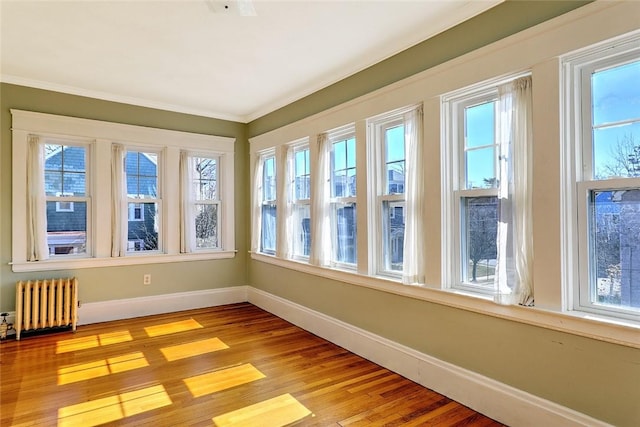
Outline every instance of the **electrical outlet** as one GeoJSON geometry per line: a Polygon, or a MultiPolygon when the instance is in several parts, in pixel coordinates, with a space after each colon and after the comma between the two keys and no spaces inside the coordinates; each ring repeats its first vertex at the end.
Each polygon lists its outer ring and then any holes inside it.
{"type": "Polygon", "coordinates": [[[143,284],[146,285],[150,285],[151,283],[151,274],[144,274],[143,279],[143,284]]]}

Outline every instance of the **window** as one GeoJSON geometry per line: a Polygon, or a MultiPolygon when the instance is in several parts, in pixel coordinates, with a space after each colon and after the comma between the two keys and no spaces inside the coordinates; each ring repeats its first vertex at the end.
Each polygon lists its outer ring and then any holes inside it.
{"type": "Polygon", "coordinates": [[[43,271],[226,258],[235,256],[234,195],[234,139],[230,138],[127,125],[31,112],[12,109],[12,150],[13,164],[18,166],[12,168],[12,271],[17,272],[43,271]],[[200,169],[192,174],[196,179],[190,182],[183,179],[183,153],[190,153],[200,169]],[[189,250],[182,250],[187,236],[184,208],[195,212],[192,218],[194,243],[189,250]],[[194,186],[201,191],[191,197],[185,187],[194,186]]]}
{"type": "Polygon", "coordinates": [[[205,157],[196,156],[191,158],[189,164],[193,168],[192,173],[195,198],[192,209],[193,219],[195,230],[196,249],[215,249],[219,248],[220,244],[218,237],[219,233],[220,215],[220,198],[218,188],[218,172],[219,158],[205,157]]]}
{"type": "Polygon", "coordinates": [[[331,145],[330,167],[331,205],[331,239],[332,243],[331,262],[335,265],[343,265],[351,268],[355,268],[357,256],[356,185],[356,142],[353,127],[330,135],[331,145]]]}
{"type": "Polygon", "coordinates": [[[405,224],[403,215],[405,204],[405,128],[402,112],[370,120],[370,153],[373,157],[370,165],[376,169],[375,194],[375,205],[371,212],[376,224],[379,242],[373,246],[377,261],[376,273],[397,276],[403,271],[403,255],[405,224]]]}
{"type": "Polygon", "coordinates": [[[636,101],[640,95],[640,50],[637,38],[603,48],[592,49],[565,61],[570,91],[575,89],[575,135],[576,149],[581,162],[576,168],[575,180],[576,184],[577,236],[579,250],[578,265],[579,285],[574,288],[574,309],[608,315],[637,319],[640,314],[640,214],[640,104],[636,101]]]}
{"type": "Polygon", "coordinates": [[[276,167],[275,154],[271,153],[264,156],[261,161],[263,162],[262,169],[262,196],[261,211],[260,244],[260,252],[271,255],[275,255],[276,245],[276,225],[277,221],[276,210],[276,167]]]}
{"type": "Polygon", "coordinates": [[[457,235],[453,240],[458,259],[458,276],[454,281],[454,285],[476,291],[485,289],[493,291],[497,252],[498,198],[498,186],[497,163],[499,150],[496,137],[496,114],[497,92],[494,88],[486,91],[469,95],[465,94],[458,98],[450,101],[452,124],[451,134],[453,143],[458,150],[457,175],[454,179],[454,207],[457,235]]]}
{"type": "Polygon", "coordinates": [[[47,140],[44,145],[45,160],[44,165],[44,182],[46,198],[47,243],[50,256],[77,255],[88,255],[88,234],[90,198],[87,189],[87,169],[88,147],[79,145],[74,145],[70,142],[47,140]]]}
{"type": "Polygon", "coordinates": [[[294,257],[303,258],[308,258],[310,253],[311,243],[311,231],[310,184],[310,168],[309,149],[308,144],[293,147],[293,181],[292,212],[293,228],[292,233],[293,243],[292,248],[294,257]]]}
{"type": "Polygon", "coordinates": [[[128,150],[126,154],[125,167],[128,211],[134,214],[129,216],[133,219],[127,223],[127,242],[145,242],[141,245],[127,246],[127,252],[156,251],[161,250],[161,234],[162,224],[161,219],[162,201],[159,184],[159,162],[160,154],[156,152],[140,151],[132,151],[128,150]]]}

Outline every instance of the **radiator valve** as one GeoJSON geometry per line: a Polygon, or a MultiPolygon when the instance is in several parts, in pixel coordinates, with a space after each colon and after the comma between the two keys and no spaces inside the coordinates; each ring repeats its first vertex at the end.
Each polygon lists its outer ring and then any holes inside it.
{"type": "Polygon", "coordinates": [[[8,315],[8,313],[1,313],[0,315],[3,318],[1,323],[0,324],[0,340],[5,340],[7,337],[7,333],[8,331],[13,329],[13,324],[7,323],[6,318],[8,315]]]}

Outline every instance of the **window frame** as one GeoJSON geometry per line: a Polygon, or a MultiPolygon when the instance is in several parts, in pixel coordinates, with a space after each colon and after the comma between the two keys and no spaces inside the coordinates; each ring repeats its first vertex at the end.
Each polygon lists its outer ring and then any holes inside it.
{"type": "MultiPolygon", "coordinates": [[[[640,321],[640,309],[625,308],[591,302],[597,291],[594,281],[594,261],[592,252],[590,202],[592,192],[640,189],[640,177],[608,177],[598,180],[593,165],[592,103],[591,75],[596,72],[610,69],[640,60],[640,34],[636,34],[616,40],[611,40],[562,57],[563,76],[562,81],[566,102],[564,106],[565,114],[565,137],[568,142],[564,149],[566,158],[575,158],[574,164],[569,163],[564,167],[565,193],[570,196],[569,202],[565,204],[563,216],[565,227],[563,256],[566,260],[567,269],[563,275],[563,290],[566,296],[564,310],[589,313],[606,317],[636,321],[640,321]],[[579,248],[577,254],[567,249],[571,246],[579,248]]],[[[638,122],[640,117],[625,122],[638,122]]]]}
{"type": "Polygon", "coordinates": [[[221,170],[221,155],[217,153],[197,152],[188,152],[189,164],[197,158],[215,160],[216,164],[216,181],[215,198],[205,199],[199,199],[195,197],[191,204],[191,211],[194,215],[191,219],[195,221],[196,217],[195,208],[198,205],[215,205],[217,218],[216,225],[217,245],[214,247],[198,247],[197,242],[194,251],[198,252],[217,251],[221,250],[221,226],[224,214],[224,205],[221,185],[221,177],[224,171],[221,170]]]}
{"type": "MultiPolygon", "coordinates": [[[[201,134],[48,114],[14,109],[9,109],[12,116],[12,250],[11,268],[13,272],[43,271],[202,260],[222,259],[235,257],[235,199],[234,194],[235,138],[201,134]],[[76,144],[85,144],[90,148],[88,155],[87,192],[92,195],[87,228],[91,227],[86,243],[91,252],[91,256],[57,256],[43,261],[27,261],[26,164],[29,135],[37,135],[43,140],[48,138],[58,141],[70,141],[76,144]],[[159,150],[163,152],[164,174],[162,183],[164,192],[163,212],[165,245],[162,252],[129,256],[113,257],[111,253],[111,227],[97,227],[96,224],[110,224],[114,214],[111,207],[111,171],[112,147],[114,143],[122,144],[125,148],[136,147],[146,150],[159,150]],[[216,251],[180,253],[179,206],[179,159],[181,150],[216,154],[221,158],[220,193],[224,200],[222,211],[221,249],[216,251]]],[[[124,222],[129,214],[123,211],[124,222]]]]}
{"type": "MultiPolygon", "coordinates": [[[[356,185],[356,195],[340,196],[334,196],[334,182],[333,178],[336,171],[335,166],[335,157],[334,144],[344,141],[346,143],[353,138],[355,146],[354,148],[355,162],[354,168],[356,181],[358,176],[357,157],[357,142],[355,125],[352,124],[345,127],[328,132],[329,143],[331,143],[329,167],[330,195],[329,199],[331,238],[331,254],[330,265],[335,268],[355,271],[358,267],[358,257],[357,221],[357,217],[354,223],[355,257],[355,263],[350,263],[338,260],[338,225],[337,210],[339,206],[355,208],[357,213],[357,183],[356,185]]],[[[348,166],[348,151],[345,147],[346,158],[345,159],[345,170],[348,176],[349,167],[348,166]]]]}
{"type": "MultiPolygon", "coordinates": [[[[367,141],[368,154],[367,159],[367,173],[370,178],[368,191],[369,195],[369,206],[368,213],[370,220],[370,229],[374,233],[369,242],[369,255],[373,262],[369,267],[369,275],[391,278],[395,280],[400,280],[402,276],[402,270],[392,270],[390,266],[392,264],[390,252],[391,237],[384,239],[387,233],[389,214],[387,206],[392,203],[405,202],[404,187],[402,193],[390,193],[387,172],[386,138],[385,131],[400,126],[404,126],[404,114],[415,107],[411,106],[395,110],[376,116],[367,119],[368,136],[367,141]]],[[[406,163],[406,145],[403,159],[406,163]]]]}
{"type": "MultiPolygon", "coordinates": [[[[451,187],[446,191],[451,194],[451,198],[448,202],[453,213],[453,220],[449,226],[450,231],[451,257],[451,270],[449,274],[451,279],[447,283],[448,287],[476,294],[488,296],[493,294],[493,286],[476,285],[464,280],[467,276],[466,254],[468,250],[465,241],[466,231],[465,200],[483,197],[497,197],[499,189],[498,185],[486,188],[478,187],[467,188],[467,150],[466,142],[467,132],[465,120],[465,112],[467,108],[497,101],[498,94],[496,81],[474,86],[442,97],[444,108],[448,113],[445,117],[446,136],[442,142],[451,152],[449,163],[454,167],[443,165],[443,171],[451,167],[452,174],[451,187]]],[[[494,147],[494,176],[498,177],[498,160],[499,152],[495,136],[496,119],[495,112],[496,107],[494,104],[494,144],[472,148],[475,150],[490,147],[494,147]]]]}
{"type": "MultiPolygon", "coordinates": [[[[299,218],[298,213],[299,209],[308,209],[309,213],[310,221],[309,227],[311,228],[311,218],[313,214],[311,211],[311,156],[309,143],[306,139],[305,141],[292,144],[288,146],[292,151],[292,160],[289,166],[293,169],[285,175],[291,177],[291,186],[288,198],[291,202],[291,234],[290,238],[291,252],[291,258],[298,260],[308,262],[310,254],[304,254],[304,242],[297,239],[304,233],[302,226],[295,221],[299,218]],[[307,177],[309,189],[308,197],[299,199],[296,187],[296,179],[299,177],[307,177]],[[297,158],[296,154],[301,152],[306,153],[305,158],[305,174],[301,175],[297,175],[297,158]]],[[[309,231],[309,252],[311,247],[311,231],[309,231]]]]}
{"type": "Polygon", "coordinates": [[[261,152],[259,160],[262,164],[262,184],[261,188],[262,194],[260,198],[260,233],[258,253],[270,256],[275,256],[277,251],[278,239],[278,215],[280,215],[278,207],[278,163],[275,149],[272,149],[261,152]],[[264,250],[264,224],[263,211],[266,206],[273,208],[276,212],[275,227],[273,232],[274,238],[274,246],[273,250],[264,250]],[[274,199],[267,199],[265,195],[265,164],[269,159],[273,159],[274,177],[274,199]]]}
{"type": "MultiPolygon", "coordinates": [[[[157,163],[156,166],[156,181],[157,185],[155,197],[140,197],[136,195],[127,194],[125,202],[127,205],[127,213],[129,213],[129,204],[138,204],[142,205],[142,220],[128,221],[126,227],[127,243],[129,240],[129,222],[139,223],[148,221],[144,212],[147,205],[156,205],[156,210],[157,222],[154,227],[157,227],[157,245],[156,249],[148,250],[129,250],[130,245],[127,244],[124,252],[125,256],[145,256],[164,253],[165,249],[165,229],[166,229],[163,198],[164,157],[162,149],[150,149],[147,147],[140,147],[133,145],[125,145],[125,165],[127,153],[134,152],[147,157],[146,154],[155,154],[157,163]]],[[[125,166],[123,180],[127,180],[128,178],[125,166]]],[[[139,237],[131,240],[135,242],[140,240],[145,241],[139,237]]],[[[137,177],[147,177],[149,176],[138,174],[137,177]]],[[[125,186],[129,185],[125,181],[125,186]]]]}
{"type": "MultiPolygon", "coordinates": [[[[84,155],[85,169],[85,195],[81,196],[71,193],[63,194],[60,192],[56,192],[56,196],[49,195],[45,195],[44,199],[45,203],[56,202],[55,207],[56,213],[75,213],[75,202],[86,204],[85,217],[86,228],[85,231],[85,253],[59,254],[55,253],[55,248],[49,248],[49,256],[57,260],[86,258],[90,258],[94,252],[93,247],[93,230],[92,211],[92,183],[91,172],[93,168],[92,161],[92,141],[79,139],[71,137],[61,137],[54,135],[40,135],[42,139],[41,143],[45,145],[49,144],[54,145],[59,145],[65,147],[83,147],[85,151],[84,155]],[[70,203],[70,209],[60,209],[60,203],[70,203]]],[[[43,165],[45,173],[46,177],[46,166],[43,165]]],[[[62,172],[64,176],[64,168],[62,172]]]]}

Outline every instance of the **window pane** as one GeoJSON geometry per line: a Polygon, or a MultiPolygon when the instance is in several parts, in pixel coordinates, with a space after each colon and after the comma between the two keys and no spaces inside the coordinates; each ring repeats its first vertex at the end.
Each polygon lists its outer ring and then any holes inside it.
{"type": "Polygon", "coordinates": [[[73,202],[73,210],[58,209],[57,202],[53,201],[46,202],[47,212],[47,241],[50,255],[85,254],[87,249],[86,247],[87,239],[87,206],[86,202],[73,202]]]}
{"type": "Polygon", "coordinates": [[[47,195],[54,196],[71,195],[84,196],[86,192],[86,148],[77,146],[69,146],[53,144],[45,144],[45,191],[47,195]]]}
{"type": "Polygon", "coordinates": [[[640,176],[640,121],[635,123],[624,126],[616,126],[599,128],[593,130],[593,157],[594,179],[605,179],[611,177],[636,177],[640,176]]]}
{"type": "Polygon", "coordinates": [[[463,239],[463,275],[463,282],[490,288],[493,286],[497,249],[496,239],[497,235],[498,199],[494,196],[484,197],[463,198],[462,209],[464,222],[463,239]]]}
{"type": "Polygon", "coordinates": [[[195,220],[196,242],[196,247],[200,249],[207,248],[218,248],[218,225],[219,221],[217,204],[195,204],[195,220]]]}
{"type": "Polygon", "coordinates": [[[310,177],[309,154],[309,149],[305,149],[296,151],[294,157],[295,188],[295,199],[299,200],[302,199],[310,199],[310,177]]]}
{"type": "Polygon", "coordinates": [[[356,155],[355,138],[351,138],[346,141],[347,149],[347,163],[346,167],[349,168],[355,168],[356,166],[356,155]]]}
{"type": "Polygon", "coordinates": [[[618,307],[640,309],[640,242],[640,189],[630,190],[592,191],[590,196],[589,219],[591,231],[590,235],[591,259],[593,264],[591,268],[591,303],[602,304],[618,307]]]}
{"type": "Polygon", "coordinates": [[[262,222],[261,227],[261,252],[272,254],[275,254],[276,242],[276,206],[273,205],[266,204],[262,206],[261,219],[262,222]]]}
{"type": "Polygon", "coordinates": [[[276,194],[275,157],[269,157],[264,160],[263,171],[263,200],[276,200],[276,194]]]}
{"type": "Polygon", "coordinates": [[[158,185],[158,174],[157,167],[158,155],[155,153],[148,153],[129,151],[126,156],[126,163],[127,193],[129,197],[144,198],[159,198],[158,185]]]}
{"type": "Polygon", "coordinates": [[[386,151],[386,159],[387,163],[391,162],[400,161],[405,159],[404,138],[404,125],[398,126],[386,129],[385,133],[386,151]]]}
{"type": "Polygon", "coordinates": [[[356,264],[357,254],[356,212],[356,203],[345,204],[337,203],[333,205],[332,210],[335,241],[333,245],[334,251],[334,262],[356,264]]]}
{"type": "Polygon", "coordinates": [[[293,213],[293,236],[294,240],[293,245],[293,254],[299,256],[309,256],[310,252],[310,242],[311,238],[310,223],[310,205],[295,205],[293,213]]]}
{"type": "Polygon", "coordinates": [[[495,168],[495,154],[494,147],[477,149],[466,151],[466,178],[465,189],[480,188],[494,188],[498,186],[497,184],[495,168]]]}
{"type": "Polygon", "coordinates": [[[465,129],[465,148],[471,148],[491,145],[495,145],[495,101],[493,101],[465,108],[465,115],[464,119],[465,129]]]}
{"type": "Polygon", "coordinates": [[[405,201],[393,202],[383,201],[383,235],[384,247],[383,254],[385,269],[393,271],[402,271],[403,267],[403,256],[404,234],[405,225],[404,214],[405,201]]]}
{"type": "Polygon", "coordinates": [[[217,159],[209,158],[195,157],[193,162],[194,168],[193,174],[196,200],[217,200],[217,159]]]}
{"type": "Polygon", "coordinates": [[[594,126],[633,119],[640,119],[640,83],[640,60],[630,63],[594,73],[592,77],[592,90],[593,122],[594,126]]]}
{"type": "Polygon", "coordinates": [[[340,141],[333,144],[333,164],[331,178],[331,187],[332,197],[355,197],[356,193],[356,184],[355,177],[356,173],[355,162],[355,138],[340,141]]]}
{"type": "Polygon", "coordinates": [[[158,212],[158,203],[129,203],[128,208],[130,215],[130,219],[128,222],[128,228],[127,237],[128,243],[127,250],[130,252],[145,251],[154,251],[159,249],[158,242],[159,219],[158,212]],[[134,216],[137,220],[133,220],[131,216],[132,211],[134,216]],[[142,218],[140,219],[137,217],[139,214],[142,218]]]}

